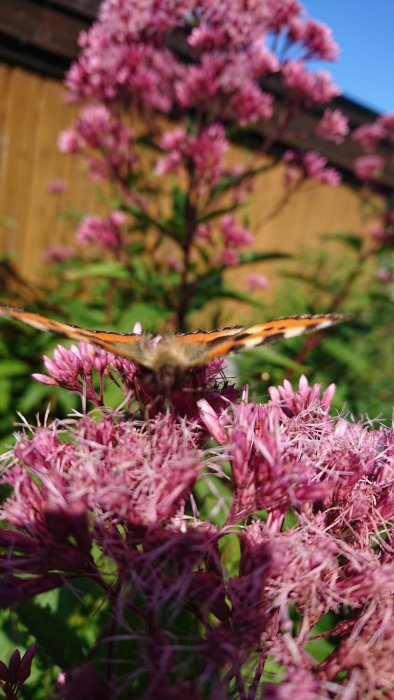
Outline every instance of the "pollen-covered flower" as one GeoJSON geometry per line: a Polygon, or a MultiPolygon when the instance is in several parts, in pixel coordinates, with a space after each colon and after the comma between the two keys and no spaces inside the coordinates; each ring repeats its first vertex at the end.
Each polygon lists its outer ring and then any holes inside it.
{"type": "MultiPolygon", "coordinates": [[[[73,345],[68,349],[59,344],[55,350],[53,359],[44,355],[44,362],[48,375],[36,373],[32,376],[44,384],[63,387],[71,391],[84,395],[97,406],[102,405],[104,396],[104,377],[110,374],[111,367],[116,366],[120,361],[113,355],[95,346],[83,343],[73,345]]],[[[125,359],[122,363],[123,371],[127,371],[130,382],[136,373],[136,366],[125,359]]]]}
{"type": "Polygon", "coordinates": [[[318,383],[310,387],[306,377],[302,375],[299,381],[299,385],[298,390],[294,390],[290,382],[285,379],[282,386],[274,387],[269,387],[269,393],[271,401],[280,408],[286,416],[292,417],[305,411],[309,410],[316,414],[320,409],[323,414],[327,414],[330,408],[335,392],[336,386],[332,383],[321,395],[321,387],[318,383]]]}
{"type": "MultiPolygon", "coordinates": [[[[333,687],[347,688],[349,682],[361,693],[384,686],[394,650],[392,638],[394,561],[391,552],[390,524],[394,516],[394,432],[386,428],[377,429],[328,414],[334,386],[323,392],[302,378],[296,390],[288,382],[273,390],[269,404],[257,404],[244,393],[241,403],[234,403],[218,385],[205,388],[194,420],[164,406],[152,420],[142,413],[138,420],[107,409],[28,429],[17,436],[15,445],[2,459],[4,466],[1,482],[11,491],[1,507],[0,558],[0,599],[3,605],[16,605],[30,597],[66,585],[73,589],[82,578],[102,591],[94,604],[111,601],[111,620],[116,629],[108,638],[124,652],[126,678],[118,679],[114,667],[114,687],[129,687],[131,676],[143,674],[153,694],[158,680],[170,699],[169,678],[192,679],[187,687],[198,695],[194,672],[196,661],[214,688],[222,689],[223,673],[239,674],[246,662],[254,674],[239,675],[245,696],[254,687],[275,698],[302,681],[304,698],[333,687]],[[341,641],[323,661],[314,660],[308,648],[318,637],[331,635],[341,641]],[[272,682],[261,678],[261,646],[279,668],[272,682]],[[357,649],[357,675],[354,671],[353,649],[357,649]],[[294,609],[302,622],[294,625],[294,609]]],[[[77,680],[103,691],[100,668],[90,657],[84,666],[78,663],[60,673],[58,684],[66,696],[77,680]]],[[[89,347],[86,355],[59,356],[65,378],[83,365],[100,371],[105,361],[127,363],[119,358],[92,357],[89,347]]],[[[205,370],[214,374],[218,366],[205,370]]]]}

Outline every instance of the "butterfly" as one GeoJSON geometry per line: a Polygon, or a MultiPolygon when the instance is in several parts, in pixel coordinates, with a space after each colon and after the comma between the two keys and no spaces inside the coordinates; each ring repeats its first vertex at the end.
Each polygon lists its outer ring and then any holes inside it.
{"type": "Polygon", "coordinates": [[[304,315],[282,318],[248,327],[240,326],[227,327],[210,331],[196,331],[188,333],[158,337],[136,333],[121,333],[109,331],[91,330],[54,320],[41,315],[13,308],[0,306],[0,316],[20,321],[41,331],[50,331],[74,340],[93,344],[115,355],[132,360],[139,368],[143,376],[156,384],[158,390],[168,395],[175,387],[182,383],[182,379],[189,369],[205,367],[211,360],[244,350],[260,346],[283,339],[291,338],[306,333],[322,330],[342,321],[346,318],[345,314],[304,315]]]}

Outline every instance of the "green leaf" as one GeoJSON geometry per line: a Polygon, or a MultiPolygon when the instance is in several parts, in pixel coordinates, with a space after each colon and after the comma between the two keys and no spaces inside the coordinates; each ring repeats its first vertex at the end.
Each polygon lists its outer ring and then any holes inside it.
{"type": "Polygon", "coordinates": [[[230,213],[240,208],[242,204],[235,203],[233,205],[215,210],[201,216],[197,220],[198,224],[217,218],[225,214],[230,213]]]}
{"type": "Polygon", "coordinates": [[[370,372],[369,360],[358,353],[354,349],[349,343],[339,338],[329,337],[325,338],[323,348],[327,353],[341,364],[349,367],[354,370],[358,374],[368,376],[370,372]]]}
{"type": "Polygon", "coordinates": [[[154,151],[158,153],[163,153],[163,149],[152,139],[151,135],[147,132],[145,133],[140,135],[135,139],[135,143],[139,145],[141,145],[154,151]]]}
{"type": "Polygon", "coordinates": [[[9,410],[11,403],[11,385],[9,381],[5,378],[0,380],[0,413],[4,414],[9,410]]]}
{"type": "Polygon", "coordinates": [[[262,347],[258,348],[252,349],[250,351],[242,356],[235,356],[236,363],[246,361],[250,361],[252,358],[254,364],[261,359],[265,363],[273,365],[287,369],[291,369],[299,373],[308,374],[310,370],[304,365],[293,360],[287,355],[279,350],[276,350],[271,347],[262,347]]]}
{"type": "Polygon", "coordinates": [[[186,211],[188,199],[187,195],[178,187],[174,187],[172,191],[172,198],[173,216],[169,222],[170,226],[176,230],[178,234],[183,234],[185,227],[185,221],[186,211]]]}
{"type": "Polygon", "coordinates": [[[81,269],[75,270],[69,270],[67,273],[67,280],[74,280],[83,279],[87,277],[107,277],[115,279],[121,279],[126,280],[130,279],[130,272],[120,263],[116,261],[110,261],[106,262],[101,262],[84,265],[81,269]]]}
{"type": "Polygon", "coordinates": [[[50,394],[51,388],[48,386],[35,381],[34,383],[28,385],[25,392],[18,402],[15,408],[23,414],[27,413],[33,409],[37,409],[38,406],[42,407],[48,405],[50,398],[50,394]]]}
{"type": "Polygon", "coordinates": [[[170,236],[174,233],[165,225],[165,224],[151,216],[141,208],[134,205],[123,205],[122,209],[132,214],[136,218],[138,222],[143,228],[147,228],[151,226],[157,229],[163,233],[170,236]]]}
{"type": "Polygon", "coordinates": [[[212,188],[208,202],[237,186],[242,182],[248,179],[250,179],[261,173],[269,170],[273,167],[271,163],[270,164],[262,166],[258,168],[248,170],[238,175],[230,175],[223,178],[212,188]]]}
{"type": "Polygon", "coordinates": [[[362,237],[357,234],[345,231],[340,230],[332,232],[322,233],[320,237],[324,240],[334,240],[342,243],[348,247],[354,250],[359,251],[363,246],[364,241],[362,237]]]}
{"type": "Polygon", "coordinates": [[[280,259],[288,259],[292,257],[290,254],[279,252],[280,251],[263,252],[245,251],[239,255],[240,265],[248,264],[261,261],[268,261],[280,259]]]}
{"type": "Polygon", "coordinates": [[[6,377],[12,377],[27,374],[29,371],[29,365],[26,363],[18,359],[7,359],[0,361],[0,378],[6,377]]]}
{"type": "Polygon", "coordinates": [[[223,286],[216,294],[217,297],[233,299],[256,307],[262,309],[266,309],[266,303],[262,303],[257,299],[250,295],[233,289],[229,287],[223,286]]]}
{"type": "Polygon", "coordinates": [[[12,495],[14,488],[9,484],[2,483],[1,485],[0,483],[0,504],[2,504],[12,495]]]}
{"type": "Polygon", "coordinates": [[[139,321],[142,325],[144,333],[148,330],[156,331],[158,322],[170,317],[171,313],[168,309],[164,309],[151,304],[141,302],[134,304],[121,315],[117,325],[124,332],[131,332],[134,325],[139,321]]]}
{"type": "Polygon", "coordinates": [[[82,642],[78,636],[66,623],[62,615],[50,609],[48,605],[42,606],[30,599],[20,604],[17,609],[18,615],[22,622],[44,650],[50,659],[63,670],[71,669],[74,666],[82,664],[85,657],[85,652],[82,642]]]}
{"type": "Polygon", "coordinates": [[[305,283],[322,292],[327,292],[329,288],[328,285],[322,283],[314,276],[296,272],[289,271],[284,269],[281,274],[283,278],[290,279],[300,281],[305,283]]]}

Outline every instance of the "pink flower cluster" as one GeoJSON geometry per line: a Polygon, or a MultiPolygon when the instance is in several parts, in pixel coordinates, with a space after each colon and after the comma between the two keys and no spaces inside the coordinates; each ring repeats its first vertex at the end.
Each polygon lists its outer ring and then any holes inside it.
{"type": "Polygon", "coordinates": [[[254,240],[253,234],[247,229],[241,226],[235,218],[229,214],[226,214],[220,218],[219,222],[217,235],[215,235],[211,222],[199,224],[195,232],[195,240],[204,244],[208,244],[206,250],[207,254],[211,254],[212,264],[221,264],[227,267],[236,266],[240,263],[239,251],[243,248],[252,244],[254,240]],[[216,253],[219,246],[220,252],[216,253]]]}
{"type": "Polygon", "coordinates": [[[309,100],[313,102],[320,103],[328,102],[341,93],[333,82],[330,74],[326,71],[319,71],[314,73],[307,70],[303,61],[296,61],[290,60],[284,64],[282,71],[283,79],[285,85],[292,93],[295,100],[309,100]]]}
{"type": "Polygon", "coordinates": [[[122,228],[127,218],[124,212],[117,210],[113,210],[105,220],[97,215],[88,215],[83,218],[79,225],[76,233],[76,237],[79,244],[84,245],[95,244],[105,249],[112,249],[119,248],[124,242],[124,236],[122,228]]]}
{"type": "Polygon", "coordinates": [[[365,182],[369,182],[377,177],[381,172],[385,163],[384,158],[378,155],[374,155],[370,155],[360,156],[354,160],[353,167],[356,176],[361,180],[365,182]]]}
{"type": "Polygon", "coordinates": [[[239,255],[237,251],[252,244],[254,240],[253,234],[247,229],[239,225],[239,223],[229,214],[225,214],[220,221],[219,228],[223,249],[221,255],[221,261],[224,265],[229,266],[237,265],[239,262],[239,255]]]}
{"type": "Polygon", "coordinates": [[[379,247],[382,246],[392,245],[394,242],[394,213],[389,202],[389,206],[378,213],[378,219],[374,226],[370,228],[369,232],[375,242],[379,247]]]}
{"type": "MultiPolygon", "coordinates": [[[[44,362],[48,375],[37,373],[32,376],[45,385],[58,386],[79,394],[97,407],[105,405],[106,378],[110,378],[120,388],[119,403],[126,402],[132,413],[132,401],[137,402],[138,410],[146,415],[154,416],[166,410],[166,402],[162,396],[158,395],[156,386],[147,380],[132,361],[116,356],[97,347],[86,343],[79,343],[68,348],[58,345],[54,352],[54,359],[44,356],[44,362]]],[[[205,398],[216,411],[222,410],[228,401],[236,401],[240,392],[226,380],[224,373],[225,361],[221,359],[211,361],[207,366],[190,371],[185,377],[183,386],[179,389],[175,387],[171,394],[170,410],[176,415],[196,419],[199,415],[197,404],[200,399],[205,398]]],[[[157,338],[152,338],[152,343],[156,342],[157,338]]]]}
{"type": "Polygon", "coordinates": [[[101,7],[98,20],[89,32],[85,32],[80,36],[81,56],[68,72],[67,85],[73,99],[93,99],[107,104],[117,101],[128,104],[135,110],[152,109],[166,113],[179,107],[193,109],[210,115],[211,120],[232,119],[243,125],[261,119],[269,119],[272,113],[272,97],[261,89],[261,79],[282,70],[285,83],[297,96],[318,102],[330,100],[338,92],[327,74],[323,72],[315,74],[305,72],[304,62],[310,60],[335,60],[339,50],[327,26],[314,20],[304,18],[301,5],[294,0],[266,0],[260,3],[236,3],[226,0],[214,6],[206,0],[197,3],[193,0],[182,3],[146,1],[106,0],[101,7]],[[272,35],[282,38],[286,52],[281,51],[283,66],[267,44],[272,35]],[[292,50],[302,57],[297,61],[282,58],[292,50]]]}
{"type": "Polygon", "coordinates": [[[195,179],[199,186],[206,184],[213,185],[221,178],[223,157],[228,148],[224,127],[220,124],[213,124],[201,130],[196,136],[190,135],[182,127],[165,133],[162,138],[161,146],[166,154],[158,160],[156,167],[156,174],[160,176],[171,172],[178,173],[181,167],[188,169],[192,163],[195,179]]]}
{"type": "MultiPolygon", "coordinates": [[[[38,427],[16,436],[16,444],[4,458],[2,482],[13,489],[1,508],[0,603],[12,606],[35,594],[86,578],[99,587],[110,610],[111,634],[119,652],[102,666],[92,653],[82,665],[62,670],[59,682],[62,697],[69,697],[79,678],[78,697],[87,700],[96,686],[105,698],[132,688],[134,697],[153,697],[159,684],[161,698],[183,698],[186,680],[188,697],[200,697],[201,675],[212,691],[209,697],[227,699],[235,680],[242,697],[286,697],[301,682],[297,698],[373,697],[392,685],[393,625],[394,562],[391,531],[394,512],[394,430],[374,428],[329,415],[334,386],[322,393],[318,385],[310,386],[304,376],[295,391],[289,382],[270,391],[271,401],[265,405],[249,401],[246,394],[238,405],[225,400],[216,409],[206,396],[198,401],[199,421],[167,411],[145,420],[131,420],[109,409],[38,427]],[[313,643],[323,635],[340,640],[323,659],[313,654],[313,643]],[[263,681],[262,676],[268,656],[280,668],[277,674],[272,665],[263,681]],[[127,676],[116,672],[120,653],[127,676]],[[237,556],[237,562],[228,560],[228,546],[237,556]],[[143,673],[143,687],[132,684],[143,673]],[[289,508],[294,520],[284,523],[289,508]],[[297,626],[292,619],[292,611],[297,610],[297,626]],[[319,621],[329,621],[323,632],[319,621]]],[[[0,683],[6,671],[0,663],[0,683]]]]}
{"type": "Polygon", "coordinates": [[[59,150],[64,153],[79,153],[86,149],[90,151],[93,149],[99,152],[100,156],[87,155],[91,173],[97,180],[102,181],[111,176],[121,182],[125,181],[130,172],[136,164],[137,159],[134,147],[134,132],[123,124],[121,120],[104,105],[89,105],[81,110],[79,117],[75,126],[60,133],[58,140],[59,150]]]}
{"type": "Polygon", "coordinates": [[[392,161],[392,156],[387,157],[377,152],[381,143],[394,144],[394,114],[387,114],[379,117],[372,123],[362,125],[352,132],[352,138],[360,144],[366,155],[361,156],[355,159],[353,165],[354,171],[357,177],[367,184],[378,178],[385,166],[387,161],[392,161]]]}
{"type": "Polygon", "coordinates": [[[349,128],[348,119],[343,115],[339,109],[326,109],[316,129],[316,134],[321,138],[338,144],[342,143],[345,137],[349,132],[349,128]]]}
{"type": "Polygon", "coordinates": [[[293,151],[288,151],[283,155],[283,160],[287,167],[285,178],[286,183],[289,184],[294,182],[299,183],[309,178],[332,186],[336,186],[340,184],[341,180],[341,175],[336,169],[327,165],[327,160],[317,152],[311,151],[304,153],[297,153],[293,151]]]}
{"type": "Polygon", "coordinates": [[[352,138],[360,144],[366,152],[370,153],[374,151],[381,141],[385,140],[394,144],[394,114],[386,114],[379,117],[372,123],[362,125],[352,132],[352,138]]]}

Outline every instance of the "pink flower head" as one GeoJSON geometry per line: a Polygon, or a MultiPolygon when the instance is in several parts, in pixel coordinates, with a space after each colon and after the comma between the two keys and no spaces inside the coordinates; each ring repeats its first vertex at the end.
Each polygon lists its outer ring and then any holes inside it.
{"type": "Polygon", "coordinates": [[[123,242],[123,234],[121,227],[125,220],[125,214],[121,211],[113,211],[105,220],[96,215],[88,215],[83,218],[76,232],[77,240],[81,245],[88,245],[92,243],[96,244],[104,248],[110,249],[119,247],[123,242]]]}
{"type": "Polygon", "coordinates": [[[305,69],[304,61],[295,61],[291,60],[286,62],[283,67],[282,71],[284,83],[292,92],[295,98],[303,100],[307,99],[317,103],[323,103],[331,100],[338,95],[340,91],[333,82],[329,73],[325,71],[319,71],[315,73],[309,72],[305,69]]]}
{"type": "Polygon", "coordinates": [[[60,132],[58,140],[58,147],[61,153],[79,153],[84,146],[84,142],[77,131],[72,128],[60,132]]]}
{"type": "Polygon", "coordinates": [[[227,267],[233,267],[239,265],[240,259],[238,253],[234,250],[228,248],[224,248],[218,261],[218,262],[222,264],[227,267]]]}
{"type": "MultiPolygon", "coordinates": [[[[96,406],[103,406],[106,386],[104,381],[108,376],[113,380],[115,373],[118,386],[127,402],[132,396],[136,399],[141,411],[146,415],[155,416],[169,410],[175,416],[187,416],[191,419],[198,417],[198,401],[203,397],[218,411],[230,400],[235,400],[240,393],[223,375],[224,359],[213,360],[205,367],[193,369],[186,373],[179,385],[175,386],[167,398],[159,392],[154,377],[146,376],[132,361],[114,355],[93,345],[81,342],[68,348],[58,345],[54,352],[54,359],[44,356],[44,363],[48,374],[35,373],[32,377],[44,384],[61,387],[84,396],[96,406]]],[[[137,327],[133,332],[140,333],[141,329],[137,327]]],[[[153,344],[159,341],[157,337],[152,339],[153,344]]]]}
{"type": "Polygon", "coordinates": [[[393,284],[394,282],[394,270],[390,270],[387,268],[379,268],[376,272],[376,276],[378,280],[384,284],[393,284]]]}
{"type": "MultiPolygon", "coordinates": [[[[48,375],[38,374],[33,374],[34,378],[47,385],[57,385],[85,396],[97,406],[101,406],[103,402],[104,390],[104,377],[109,374],[111,367],[116,367],[117,360],[112,354],[92,345],[79,342],[78,346],[73,345],[68,349],[59,344],[54,352],[53,360],[44,355],[44,362],[48,375]],[[99,380],[99,387],[97,391],[95,380],[95,372],[99,380]]],[[[137,370],[133,363],[123,360],[122,367],[131,381],[137,370]]]]}
{"type": "Polygon", "coordinates": [[[251,292],[262,290],[266,290],[269,286],[269,282],[267,277],[258,273],[252,273],[248,275],[247,282],[248,287],[251,292]]]}
{"type": "Polygon", "coordinates": [[[343,142],[344,138],[349,132],[348,118],[344,116],[340,110],[336,109],[326,109],[322,118],[316,128],[315,132],[319,137],[338,144],[343,142]]]}
{"type": "Polygon", "coordinates": [[[45,253],[44,260],[49,263],[57,263],[62,262],[73,257],[75,252],[67,246],[61,245],[52,245],[47,248],[45,253]]]}
{"type": "Polygon", "coordinates": [[[385,133],[384,136],[388,141],[394,142],[394,114],[384,114],[378,118],[378,122],[383,128],[385,133]]]}
{"type": "Polygon", "coordinates": [[[289,417],[295,416],[304,411],[312,410],[314,412],[321,410],[323,414],[327,414],[330,408],[335,392],[336,386],[332,383],[321,396],[321,387],[318,383],[310,387],[306,378],[303,374],[299,381],[299,388],[295,392],[289,381],[285,379],[283,385],[278,387],[269,387],[269,393],[271,401],[276,405],[289,417]]]}
{"type": "Polygon", "coordinates": [[[287,184],[297,179],[301,180],[311,178],[323,183],[333,186],[337,186],[341,181],[341,175],[337,170],[327,165],[327,160],[317,152],[312,151],[304,153],[297,153],[293,151],[287,151],[282,158],[287,165],[286,180],[287,184]]]}
{"type": "Polygon", "coordinates": [[[236,219],[229,214],[225,214],[220,221],[220,230],[225,248],[230,247],[234,249],[238,249],[253,244],[254,238],[249,230],[240,226],[236,219]]]}
{"type": "Polygon", "coordinates": [[[212,226],[209,221],[206,223],[202,223],[197,226],[195,233],[195,240],[203,241],[212,242],[212,226]]]}
{"type": "MultiPolygon", "coordinates": [[[[277,508],[286,503],[308,500],[324,496],[325,487],[314,484],[310,481],[312,475],[302,462],[295,458],[290,457],[291,448],[286,436],[280,436],[279,425],[279,414],[265,406],[258,406],[244,402],[234,406],[232,414],[226,414],[227,426],[224,415],[220,421],[227,431],[227,444],[234,483],[234,497],[231,508],[230,522],[242,519],[256,510],[267,508],[277,508]]],[[[210,430],[213,422],[212,415],[207,420],[207,411],[203,416],[207,421],[206,425],[210,430]]],[[[215,428],[214,436],[219,436],[220,432],[215,428]]],[[[223,446],[223,437],[219,440],[223,446]]]]}
{"type": "Polygon", "coordinates": [[[68,187],[68,183],[65,181],[59,178],[55,178],[49,181],[48,181],[46,186],[46,190],[48,193],[59,194],[63,193],[63,192],[67,191],[68,187]]]}
{"type": "Polygon", "coordinates": [[[253,70],[254,75],[260,79],[266,75],[275,73],[279,71],[280,65],[278,60],[274,53],[273,53],[265,46],[260,41],[256,44],[252,45],[248,53],[248,60],[253,70]]]}
{"type": "Polygon", "coordinates": [[[312,19],[307,19],[302,26],[302,34],[301,39],[306,48],[306,58],[317,58],[326,61],[335,61],[339,53],[339,46],[333,39],[331,29],[325,24],[312,19]]]}
{"type": "Polygon", "coordinates": [[[111,132],[112,124],[111,112],[103,105],[92,105],[86,107],[81,110],[78,122],[78,131],[83,140],[91,147],[98,147],[108,132],[111,132]]]}
{"type": "Polygon", "coordinates": [[[291,26],[293,22],[299,18],[301,14],[302,7],[298,0],[283,0],[282,2],[278,2],[278,0],[267,0],[267,18],[268,28],[279,34],[279,33],[291,26]]]}
{"type": "Polygon", "coordinates": [[[353,131],[352,138],[359,143],[360,143],[366,152],[371,153],[375,149],[377,145],[385,136],[385,129],[381,121],[379,120],[371,124],[364,124],[353,131]]]}
{"type": "Polygon", "coordinates": [[[388,222],[387,221],[386,225],[378,225],[373,227],[369,230],[369,234],[373,237],[374,240],[380,244],[385,245],[394,243],[394,227],[392,223],[388,222]]]}
{"type": "Polygon", "coordinates": [[[273,113],[273,97],[269,94],[261,91],[259,87],[250,82],[238,89],[231,99],[230,104],[241,126],[254,123],[260,120],[267,120],[271,118],[273,113]]]}
{"type": "MultiPolygon", "coordinates": [[[[80,550],[90,549],[91,541],[87,528],[86,511],[93,513],[97,523],[127,521],[136,525],[151,524],[171,519],[188,496],[192,485],[203,466],[202,454],[196,445],[197,424],[177,422],[169,415],[159,417],[150,423],[150,431],[140,431],[133,421],[117,420],[115,416],[104,415],[100,422],[86,416],[72,427],[72,442],[65,444],[54,427],[37,431],[31,439],[20,437],[15,449],[15,459],[29,470],[19,469],[8,473],[9,482],[14,486],[14,496],[4,505],[4,515],[17,526],[24,528],[31,507],[36,514],[27,527],[32,537],[42,532],[43,543],[52,540],[70,542],[71,526],[73,539],[77,541],[80,550]]],[[[60,548],[54,555],[60,559],[63,554],[60,548]]]]}
{"type": "Polygon", "coordinates": [[[364,182],[368,182],[377,177],[383,168],[385,163],[384,159],[380,156],[376,155],[365,155],[355,159],[353,166],[354,171],[357,177],[364,182]]]}
{"type": "Polygon", "coordinates": [[[208,127],[203,129],[195,136],[191,136],[182,129],[176,129],[172,132],[166,132],[161,141],[161,146],[167,153],[156,163],[156,175],[161,175],[171,172],[178,172],[181,166],[188,167],[191,162],[195,170],[196,177],[200,185],[205,181],[212,185],[221,177],[222,159],[228,148],[228,144],[223,126],[219,124],[212,124],[208,127]]]}

